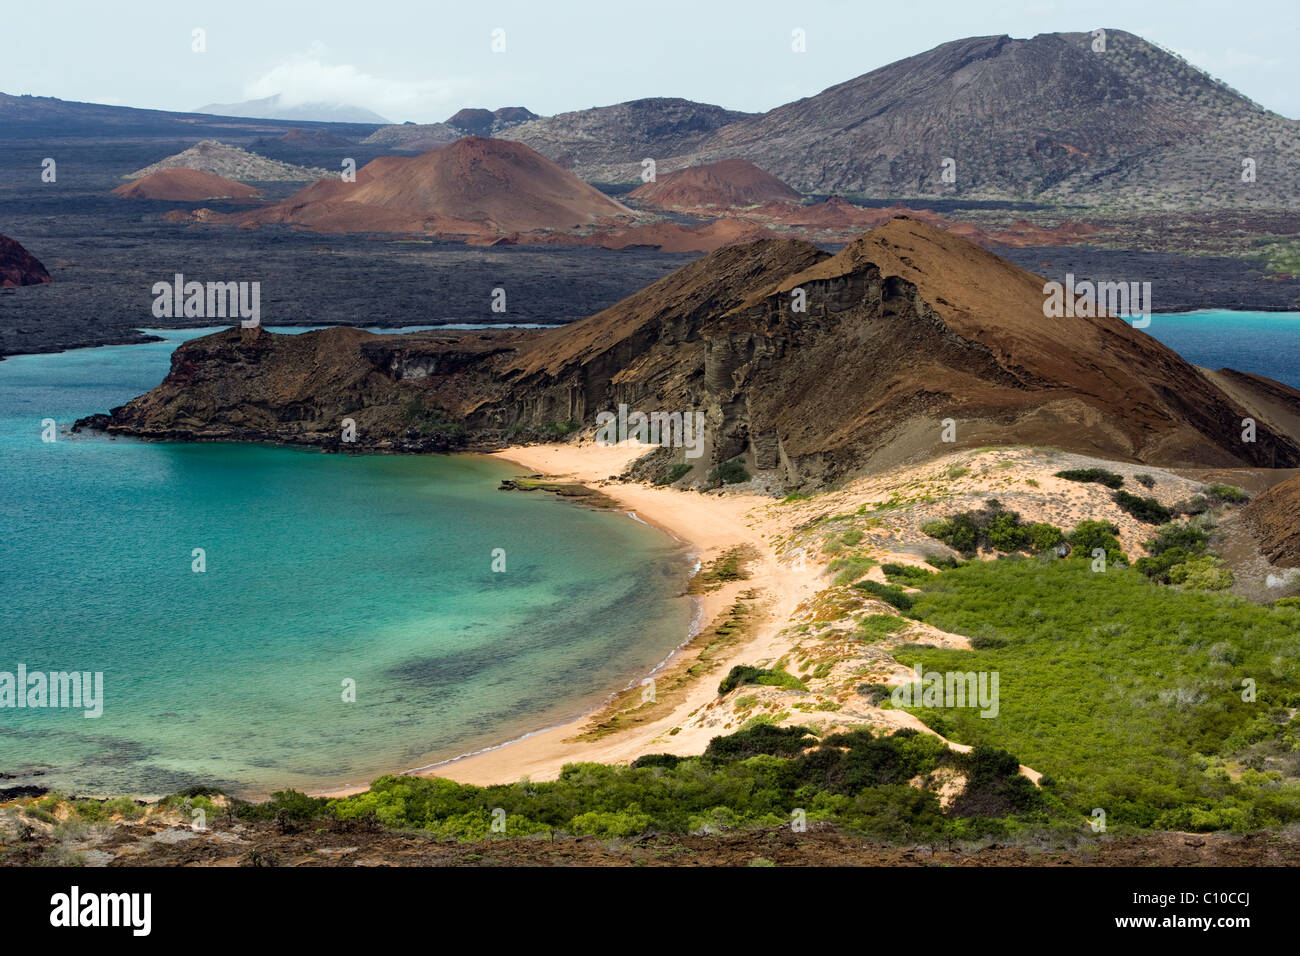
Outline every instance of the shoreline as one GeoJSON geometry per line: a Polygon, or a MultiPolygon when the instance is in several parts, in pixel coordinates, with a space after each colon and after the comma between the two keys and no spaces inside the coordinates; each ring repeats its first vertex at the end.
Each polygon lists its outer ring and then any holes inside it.
{"type": "MultiPolygon", "coordinates": [[[[718,665],[721,673],[769,645],[796,605],[815,590],[813,570],[795,572],[778,564],[774,549],[763,540],[762,523],[751,516],[756,508],[774,502],[770,497],[751,493],[711,495],[633,482],[609,481],[633,460],[653,448],[629,442],[610,447],[587,443],[511,446],[486,455],[553,478],[563,478],[582,484],[613,500],[628,517],[655,528],[685,547],[700,567],[730,548],[749,545],[759,554],[750,566],[750,578],[691,596],[696,608],[687,637],[649,672],[631,675],[625,686],[580,716],[459,756],[393,773],[442,778],[478,785],[510,783],[525,777],[536,780],[555,779],[566,762],[627,763],[642,755],[667,750],[666,735],[716,696],[716,677],[701,677],[666,713],[641,726],[626,728],[595,739],[575,739],[620,695],[672,667],[717,617],[731,607],[740,591],[761,587],[771,603],[764,620],[747,639],[729,649],[718,665]]],[[[681,753],[702,752],[715,731],[674,734],[671,749],[681,753]]],[[[312,796],[340,797],[366,791],[368,785],[313,791],[312,796]]]]}

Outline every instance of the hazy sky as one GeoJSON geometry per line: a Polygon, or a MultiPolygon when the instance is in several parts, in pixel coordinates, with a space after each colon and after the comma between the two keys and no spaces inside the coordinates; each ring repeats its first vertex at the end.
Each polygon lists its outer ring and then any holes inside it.
{"type": "Polygon", "coordinates": [[[381,0],[372,3],[342,2],[132,0],[119,4],[64,0],[48,3],[9,3],[3,15],[0,91],[177,111],[282,93],[289,102],[345,102],[371,109],[395,121],[439,122],[463,106],[524,106],[548,114],[650,96],[677,96],[757,112],[791,101],[946,41],[969,36],[1091,30],[1097,27],[1126,29],[1173,50],[1265,106],[1293,118],[1300,117],[1300,4],[1293,0],[1099,0],[1095,2],[1027,2],[831,0],[708,0],[473,2],[381,0]],[[806,30],[806,53],[791,52],[793,29],[806,30]],[[206,30],[206,53],[192,52],[192,30],[206,30]],[[505,52],[492,53],[492,31],[504,29],[505,52]]]}

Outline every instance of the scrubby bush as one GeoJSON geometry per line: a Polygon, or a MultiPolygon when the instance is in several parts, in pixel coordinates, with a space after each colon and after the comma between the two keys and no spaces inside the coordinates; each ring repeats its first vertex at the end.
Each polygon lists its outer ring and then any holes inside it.
{"type": "Polygon", "coordinates": [[[940,540],[967,558],[973,557],[981,548],[990,548],[1006,554],[1026,550],[1042,551],[1055,546],[1061,539],[1061,532],[1053,526],[1043,523],[1023,525],[1017,512],[1007,511],[997,499],[990,499],[984,509],[954,514],[950,518],[927,522],[922,528],[923,533],[940,540]],[[1039,542],[1051,542],[1044,547],[1039,547],[1039,542]]]}
{"type": "Polygon", "coordinates": [[[1094,550],[1099,548],[1104,550],[1108,563],[1127,562],[1127,558],[1122,551],[1117,536],[1120,529],[1111,522],[1102,520],[1084,520],[1065,538],[1072,549],[1072,556],[1083,558],[1091,558],[1094,550]]]}
{"type": "Polygon", "coordinates": [[[713,487],[722,485],[743,483],[750,480],[751,476],[744,466],[743,457],[736,457],[717,466],[709,472],[707,479],[708,484],[713,487]]]}
{"type": "Polygon", "coordinates": [[[691,471],[692,465],[686,462],[679,462],[673,464],[667,469],[655,480],[655,484],[660,486],[673,484],[679,480],[691,471]]]}
{"type": "Polygon", "coordinates": [[[907,625],[907,621],[895,615],[885,614],[872,614],[862,618],[855,636],[867,643],[871,643],[897,632],[907,625]]]}
{"type": "Polygon", "coordinates": [[[913,605],[913,597],[897,586],[882,584],[876,581],[864,580],[852,586],[884,601],[899,610],[905,612],[909,611],[913,605]]]}
{"type": "Polygon", "coordinates": [[[919,586],[932,577],[933,573],[917,566],[892,563],[882,564],[882,571],[890,583],[911,586],[919,586]]]}
{"type": "Polygon", "coordinates": [[[1175,565],[1169,569],[1168,575],[1170,583],[1187,587],[1206,590],[1222,590],[1231,586],[1235,580],[1231,571],[1225,567],[1222,560],[1211,555],[1201,555],[1175,565]]]}
{"type": "Polygon", "coordinates": [[[1142,522],[1153,524],[1162,524],[1170,521],[1174,515],[1172,510],[1164,506],[1154,498],[1142,498],[1121,490],[1116,493],[1113,499],[1120,509],[1142,522]]]}
{"type": "Polygon", "coordinates": [[[833,583],[841,586],[851,584],[858,580],[878,563],[874,559],[861,555],[849,555],[835,559],[828,564],[828,571],[834,575],[833,583]]]}
{"type": "Polygon", "coordinates": [[[1065,536],[1060,528],[1045,522],[1035,522],[1025,527],[1028,546],[1036,553],[1042,553],[1053,549],[1064,542],[1065,536]]]}
{"type": "Polygon", "coordinates": [[[1214,503],[1228,503],[1235,504],[1247,502],[1250,498],[1245,492],[1235,487],[1219,483],[1212,483],[1205,489],[1205,493],[1214,503]]]}
{"type": "Polygon", "coordinates": [[[1055,477],[1082,483],[1097,483],[1113,489],[1118,489],[1123,485],[1124,479],[1121,475],[1101,468],[1087,468],[1067,470],[1055,473],[1055,477]]]}
{"type": "Polygon", "coordinates": [[[1152,475],[1145,473],[1139,473],[1134,476],[1134,479],[1143,487],[1149,490],[1155,486],[1156,480],[1152,475]]]}
{"type": "Polygon", "coordinates": [[[745,665],[736,665],[720,683],[718,690],[719,695],[723,695],[740,686],[747,684],[756,684],[768,686],[776,686],[807,691],[807,687],[800,679],[780,668],[766,669],[745,665]]]}
{"type": "Polygon", "coordinates": [[[1178,514],[1194,516],[1206,513],[1211,508],[1211,502],[1204,495],[1196,495],[1189,499],[1183,499],[1175,504],[1173,510],[1178,514]]]}

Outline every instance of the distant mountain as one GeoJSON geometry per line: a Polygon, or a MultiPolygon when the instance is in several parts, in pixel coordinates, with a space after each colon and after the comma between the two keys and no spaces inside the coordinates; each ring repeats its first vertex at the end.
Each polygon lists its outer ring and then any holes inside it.
{"type": "Polygon", "coordinates": [[[590,182],[628,182],[641,179],[642,159],[653,158],[658,161],[697,151],[716,130],[753,115],[678,98],[652,98],[559,114],[527,122],[501,133],[501,138],[520,141],[590,182]]]}
{"type": "Polygon", "coordinates": [[[365,108],[339,103],[309,103],[289,105],[283,102],[281,94],[274,94],[268,97],[231,104],[209,104],[195,111],[199,113],[226,116],[268,119],[326,122],[387,124],[391,121],[365,108]]]}
{"type": "MultiPolygon", "coordinates": [[[[1010,198],[1091,203],[1293,207],[1300,202],[1300,130],[1294,122],[1262,108],[1180,58],[1133,34],[1107,29],[1104,52],[1094,52],[1091,33],[1042,34],[1027,40],[998,36],[955,40],[758,116],[728,124],[677,161],[694,163],[734,156],[746,158],[804,192],[858,194],[879,197],[1010,198]],[[1243,160],[1254,160],[1255,182],[1242,183],[1243,160]],[[955,183],[942,181],[945,159],[954,160],[955,183]]],[[[573,164],[600,162],[606,150],[590,146],[573,164]]]]}
{"type": "Polygon", "coordinates": [[[688,209],[746,207],[769,203],[799,203],[802,199],[799,193],[748,161],[740,159],[728,159],[715,163],[689,167],[668,174],[633,190],[628,197],[648,206],[667,209],[688,209]]]}
{"type": "MultiPolygon", "coordinates": [[[[301,128],[300,122],[289,120],[221,117],[207,114],[185,113],[62,100],[58,98],[0,93],[0,134],[7,139],[34,139],[45,141],[66,138],[130,136],[196,140],[211,137],[231,138],[276,135],[301,128]]],[[[358,139],[371,133],[377,125],[373,122],[361,124],[331,124],[331,132],[358,139]]]]}
{"type": "Polygon", "coordinates": [[[455,141],[464,135],[460,130],[443,123],[424,124],[404,123],[405,124],[384,126],[361,141],[365,145],[380,145],[399,149],[414,150],[423,152],[455,141]]]}
{"type": "Polygon", "coordinates": [[[4,235],[0,235],[0,287],[8,287],[32,285],[46,283],[53,281],[43,265],[18,242],[4,235]]]}
{"type": "Polygon", "coordinates": [[[476,108],[461,109],[446,121],[446,125],[453,127],[468,135],[490,136],[528,121],[538,118],[538,115],[523,107],[505,107],[492,111],[476,108]]]}
{"type": "Polygon", "coordinates": [[[629,216],[631,211],[522,144],[489,138],[468,137],[415,157],[385,156],[358,169],[355,182],[345,182],[336,176],[312,184],[281,203],[243,215],[243,222],[288,222],[327,232],[413,232],[491,237],[510,232],[549,231],[565,232],[629,216]]]}
{"type": "Polygon", "coordinates": [[[179,153],[123,177],[129,180],[140,179],[162,170],[179,168],[195,170],[238,182],[303,181],[315,180],[330,175],[326,170],[296,166],[270,159],[248,151],[213,140],[204,140],[179,153]]]}
{"type": "Polygon", "coordinates": [[[360,141],[355,137],[339,135],[326,129],[305,129],[297,128],[273,137],[262,137],[252,143],[253,147],[292,147],[301,148],[338,147],[354,145],[360,141]]]}

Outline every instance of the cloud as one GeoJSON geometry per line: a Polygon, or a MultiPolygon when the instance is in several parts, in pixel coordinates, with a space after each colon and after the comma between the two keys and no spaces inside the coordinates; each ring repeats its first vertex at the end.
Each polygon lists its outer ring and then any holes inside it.
{"type": "Polygon", "coordinates": [[[467,78],[454,77],[414,80],[402,80],[376,76],[348,64],[328,64],[321,49],[315,47],[310,53],[299,55],[274,67],[245,85],[244,94],[249,99],[258,99],[279,93],[282,106],[295,106],[311,103],[344,104],[366,108],[395,120],[444,118],[471,85],[467,78]]]}

